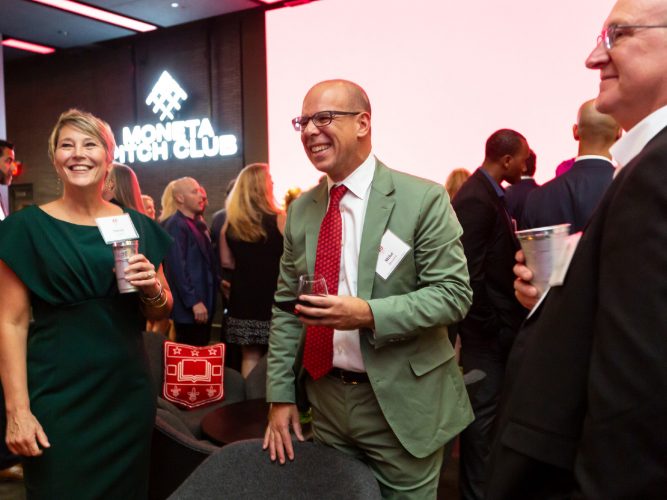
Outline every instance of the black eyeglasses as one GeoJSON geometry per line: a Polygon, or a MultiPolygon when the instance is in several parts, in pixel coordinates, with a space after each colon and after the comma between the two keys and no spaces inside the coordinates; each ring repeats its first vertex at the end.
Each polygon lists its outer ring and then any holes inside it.
{"type": "Polygon", "coordinates": [[[363,112],[333,111],[322,111],[309,116],[298,116],[291,121],[295,131],[300,132],[306,128],[309,121],[312,121],[315,126],[319,128],[327,126],[332,122],[335,116],[354,116],[363,112]]]}
{"type": "Polygon", "coordinates": [[[624,36],[629,35],[631,30],[638,29],[667,28],[667,25],[617,25],[613,24],[604,29],[603,29],[597,40],[598,46],[602,41],[607,50],[611,50],[618,39],[624,36]]]}

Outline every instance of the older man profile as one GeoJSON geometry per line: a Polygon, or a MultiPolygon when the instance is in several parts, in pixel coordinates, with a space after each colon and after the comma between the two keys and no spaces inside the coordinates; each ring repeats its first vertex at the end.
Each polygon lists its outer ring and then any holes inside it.
{"type": "Polygon", "coordinates": [[[293,202],[288,213],[276,300],[287,310],[274,309],[269,345],[267,399],[272,403],[265,440],[272,459],[295,459],[288,428],[290,424],[301,439],[295,384],[305,388],[313,411],[313,431],[316,440],[368,461],[380,484],[384,497],[435,498],[444,445],[472,420],[472,414],[446,326],[462,319],[470,306],[471,293],[463,250],[459,239],[462,232],[442,186],[389,169],[376,159],[371,150],[371,107],[364,89],[346,80],[323,81],[311,88],[303,102],[302,115],[293,120],[311,164],[327,176],[314,188],[293,202]],[[328,274],[329,296],[302,295],[311,305],[285,306],[297,297],[298,276],[315,272],[328,274]]]}
{"type": "MultiPolygon", "coordinates": [[[[667,344],[665,335],[667,323],[667,133],[667,5],[666,0],[619,0],[611,11],[598,42],[585,65],[600,72],[601,83],[595,107],[602,113],[610,114],[628,133],[612,147],[612,154],[622,168],[603,197],[580,242],[562,286],[552,288],[519,334],[508,367],[509,390],[505,393],[500,427],[492,458],[487,499],[574,498],[607,499],[633,498],[650,499],[664,498],[667,491],[667,435],[662,431],[667,418],[667,344]]],[[[533,305],[538,291],[526,282],[533,277],[524,265],[517,265],[516,295],[526,305],[533,305]]]]}

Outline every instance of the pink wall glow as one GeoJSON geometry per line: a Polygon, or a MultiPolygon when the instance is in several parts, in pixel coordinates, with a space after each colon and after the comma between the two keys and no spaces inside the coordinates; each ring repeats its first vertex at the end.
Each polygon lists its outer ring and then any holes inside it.
{"type": "Polygon", "coordinates": [[[538,157],[538,182],[552,179],[557,163],[576,154],[576,143],[570,134],[579,104],[596,95],[599,73],[585,69],[584,62],[614,1],[608,0],[562,0],[549,2],[532,0],[455,2],[448,0],[323,0],[306,5],[269,11],[266,16],[268,64],[269,138],[270,159],[278,200],[290,186],[310,187],[320,175],[307,160],[297,133],[293,131],[289,120],[300,113],[303,96],[312,84],[325,79],[341,77],[355,81],[367,89],[373,108],[373,138],[375,154],[391,167],[442,182],[456,166],[474,170],[483,160],[484,141],[494,131],[508,126],[524,134],[538,157]]]}

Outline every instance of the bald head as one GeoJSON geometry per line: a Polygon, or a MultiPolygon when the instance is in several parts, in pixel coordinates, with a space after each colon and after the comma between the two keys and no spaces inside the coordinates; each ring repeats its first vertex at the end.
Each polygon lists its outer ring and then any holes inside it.
{"type": "Polygon", "coordinates": [[[179,195],[182,195],[190,189],[192,189],[193,185],[199,186],[196,180],[190,177],[183,177],[174,181],[173,190],[173,194],[175,198],[179,195]]]}
{"type": "Polygon", "coordinates": [[[340,95],[344,95],[347,102],[350,106],[350,108],[359,111],[364,111],[371,114],[371,108],[370,101],[366,93],[362,87],[355,83],[344,79],[334,79],[320,82],[314,85],[307,93],[306,98],[312,93],[317,93],[326,90],[334,90],[340,95]]]}
{"type": "Polygon", "coordinates": [[[366,93],[358,84],[345,80],[337,79],[320,82],[313,86],[304,97],[301,115],[308,121],[301,129],[301,140],[307,156],[316,169],[326,174],[335,182],[341,182],[365,161],[371,153],[371,107],[366,93]],[[311,118],[315,116],[324,116],[328,118],[324,124],[320,121],[318,126],[311,118]]]}
{"type": "Polygon", "coordinates": [[[620,136],[621,130],[617,122],[609,115],[601,113],[596,109],[594,98],[582,104],[578,111],[577,122],[573,130],[575,138],[580,142],[579,149],[579,156],[586,154],[596,154],[605,156],[609,156],[608,150],[620,136]]]}
{"type": "Polygon", "coordinates": [[[173,198],[177,208],[181,212],[185,215],[192,218],[203,211],[203,198],[200,185],[196,180],[190,177],[184,177],[175,181],[173,187],[173,198]]]}

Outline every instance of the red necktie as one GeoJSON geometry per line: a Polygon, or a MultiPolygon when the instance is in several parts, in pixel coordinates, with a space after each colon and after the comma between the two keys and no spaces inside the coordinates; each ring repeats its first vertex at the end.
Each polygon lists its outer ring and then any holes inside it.
{"type": "MultiPolygon", "coordinates": [[[[342,219],[338,203],[348,190],[343,184],[331,188],[329,206],[321,225],[318,238],[315,266],[315,273],[323,275],[326,280],[328,295],[337,295],[338,289],[341,255],[342,233],[342,219]]],[[[327,373],[332,369],[333,353],[333,328],[318,326],[311,326],[307,328],[303,362],[304,367],[315,381],[327,373]]]]}

